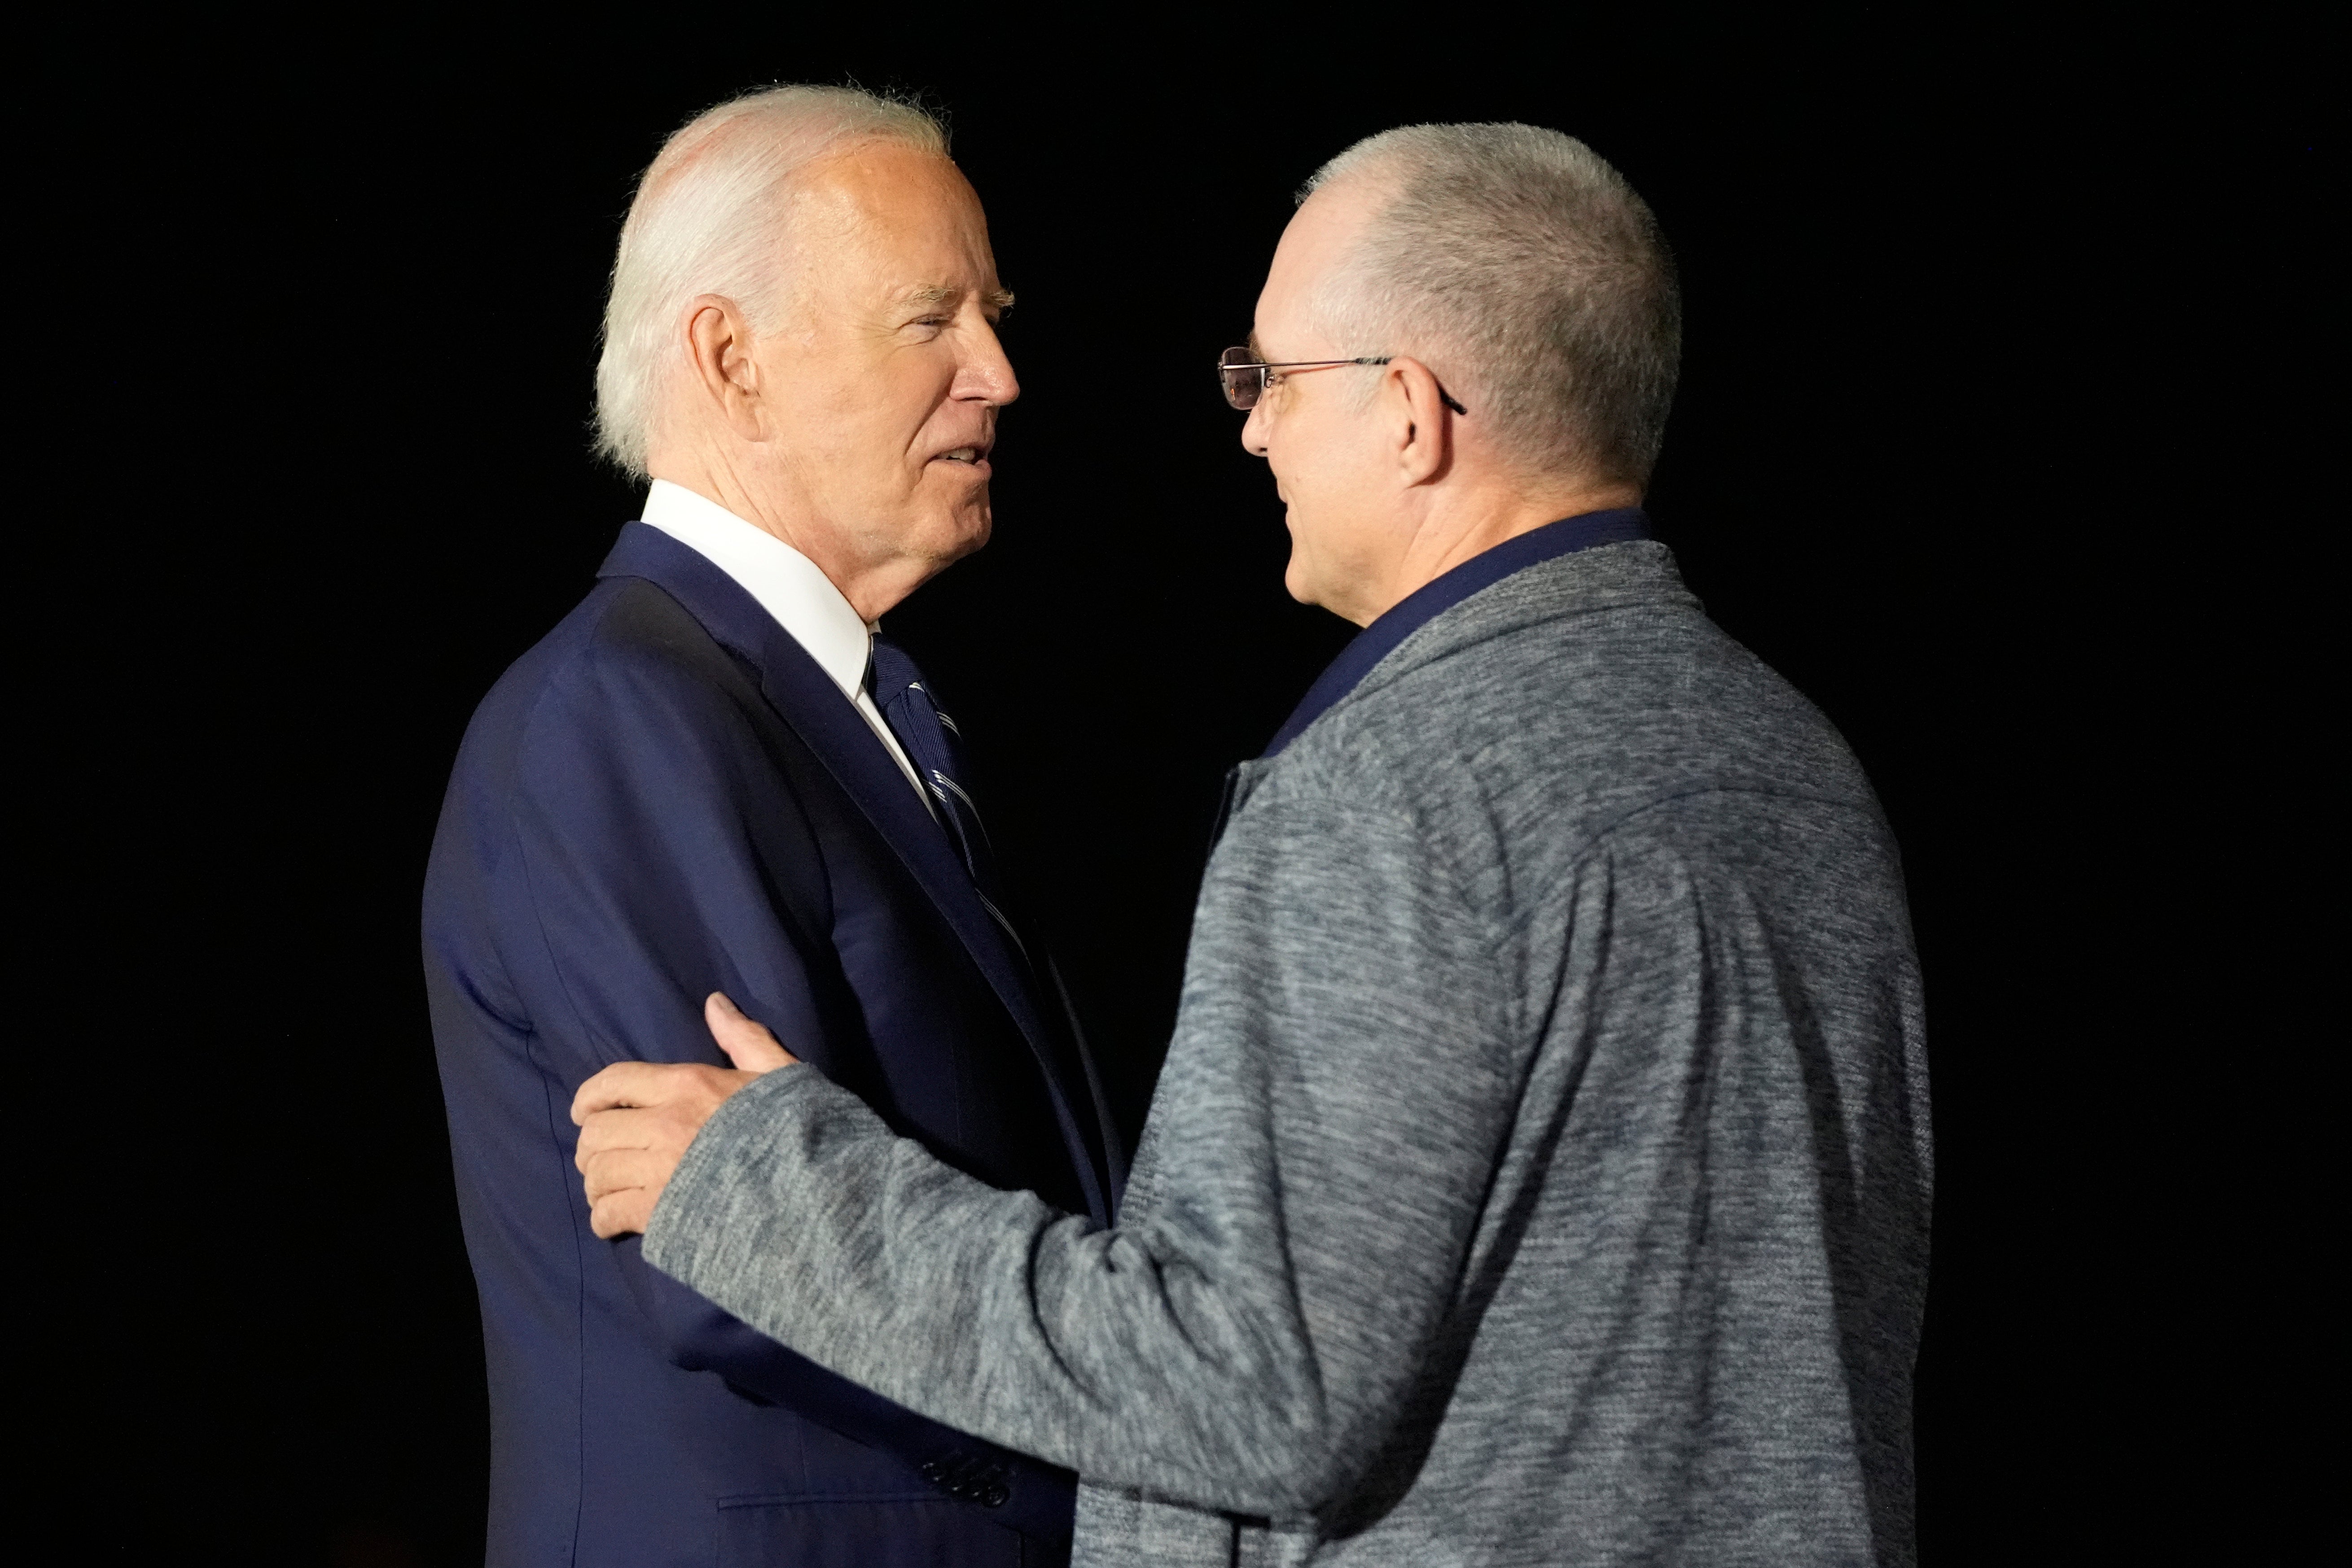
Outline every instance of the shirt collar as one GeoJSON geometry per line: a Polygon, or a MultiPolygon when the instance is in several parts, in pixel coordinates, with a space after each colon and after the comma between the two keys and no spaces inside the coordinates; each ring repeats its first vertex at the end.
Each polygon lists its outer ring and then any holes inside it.
{"type": "Polygon", "coordinates": [[[1537,563],[1591,547],[1649,537],[1646,516],[1639,507],[1590,512],[1550,523],[1515,536],[1447,572],[1398,603],[1357,635],[1317,679],[1263,754],[1268,760],[1277,754],[1326,711],[1347,696],[1389,654],[1428,622],[1478,592],[1537,563]]]}
{"type": "Polygon", "coordinates": [[[699,552],[746,591],[801,647],[853,701],[863,688],[873,631],[821,569],[792,546],[696,491],[656,478],[643,507],[642,521],[699,552]]]}

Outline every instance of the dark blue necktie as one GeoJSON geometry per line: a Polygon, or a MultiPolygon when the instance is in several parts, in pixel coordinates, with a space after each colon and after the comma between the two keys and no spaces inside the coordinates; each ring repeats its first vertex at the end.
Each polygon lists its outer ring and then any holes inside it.
{"type": "Polygon", "coordinates": [[[984,907],[1027,962],[1027,947],[1004,911],[1003,891],[986,831],[965,782],[969,775],[957,725],[937,705],[919,668],[905,651],[878,634],[873,637],[866,687],[934,805],[934,814],[963,861],[984,907]]]}
{"type": "Polygon", "coordinates": [[[919,669],[903,649],[877,634],[872,640],[866,686],[934,805],[933,815],[963,861],[984,909],[1006,934],[1037,990],[1058,1000],[1069,1029],[1068,1039],[1049,1042],[1057,1072],[1073,1095],[1084,1091],[1083,1110],[1074,1108],[1063,1110],[1103,1184],[1103,1218],[1108,1219],[1124,1177],[1124,1163],[1106,1134],[1110,1123],[1100,1084],[1084,1057],[1083,1034],[1066,990],[1050,957],[1032,952],[1008,915],[993,853],[970,789],[961,733],[953,720],[939,708],[919,669]]]}

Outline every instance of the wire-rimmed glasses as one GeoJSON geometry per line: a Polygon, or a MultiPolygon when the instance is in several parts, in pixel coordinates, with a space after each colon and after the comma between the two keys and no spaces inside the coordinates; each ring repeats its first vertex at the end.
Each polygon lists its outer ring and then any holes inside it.
{"type": "MultiPolygon", "coordinates": [[[[1347,366],[1386,365],[1394,356],[1364,357],[1309,362],[1263,362],[1249,347],[1238,346],[1226,349],[1220,355],[1218,368],[1224,396],[1231,406],[1244,412],[1255,407],[1271,383],[1271,372],[1347,366]]],[[[1467,409],[1440,388],[1440,400],[1457,414],[1466,415],[1467,409]]]]}

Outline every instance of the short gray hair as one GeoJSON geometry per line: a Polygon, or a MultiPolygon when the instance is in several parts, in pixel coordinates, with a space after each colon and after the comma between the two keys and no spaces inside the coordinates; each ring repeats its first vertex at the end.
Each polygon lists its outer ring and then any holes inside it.
{"type": "Polygon", "coordinates": [[[1361,174],[1392,186],[1350,256],[1317,295],[1318,323],[1334,334],[1340,353],[1424,356],[1451,393],[1487,419],[1505,453],[1530,469],[1644,485],[1655,462],[1677,375],[1681,303],[1672,258],[1652,212],[1618,173],[1583,143],[1559,132],[1517,123],[1402,126],[1361,141],[1328,163],[1298,195],[1300,202],[1332,179],[1361,174]]]}
{"type": "Polygon", "coordinates": [[[756,331],[772,327],[784,299],[784,195],[794,174],[821,156],[868,141],[896,142],[946,157],[949,139],[941,122],[919,105],[853,88],[787,85],[744,95],[704,111],[671,136],[642,177],[624,226],[612,275],[596,380],[596,449],[632,475],[646,478],[649,442],[669,380],[682,363],[678,334],[686,304],[698,294],[718,294],[735,301],[756,331]]]}

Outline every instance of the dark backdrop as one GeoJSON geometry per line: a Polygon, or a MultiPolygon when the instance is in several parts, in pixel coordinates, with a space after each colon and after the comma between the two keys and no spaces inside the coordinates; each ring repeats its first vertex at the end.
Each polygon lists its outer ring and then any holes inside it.
{"type": "Polygon", "coordinates": [[[1869,767],[1903,844],[1930,1001],[1940,1189],[1917,1432],[1927,1562],[2209,1557],[2295,1493],[2303,1472],[2262,1401],[2296,1394],[2299,1270],[2273,1201],[2300,1170],[2291,1110],[2258,1142],[2239,1136],[2311,1074],[2309,1041],[2271,1001],[2304,959],[2247,873],[2294,856],[2298,741],[2259,679],[2325,564],[2291,467],[2319,163],[2293,27],[1846,20],[1703,26],[1464,9],[1376,23],[1340,11],[1285,31],[1246,13],[1138,11],[1049,26],[910,14],[821,37],[801,20],[615,10],[549,30],[399,24],[89,28],[33,48],[22,71],[53,112],[33,142],[39,233],[66,261],[24,287],[21,389],[40,404],[18,584],[41,807],[21,820],[26,860],[59,874],[27,907],[28,1006],[65,1110],[32,1191],[63,1190],[69,1222],[37,1224],[58,1474],[92,1492],[89,1527],[120,1556],[208,1542],[228,1561],[478,1562],[486,1447],[482,1371],[415,957],[415,894],[446,772],[472,704],[581,594],[638,494],[585,452],[601,288],[634,179],[668,130],[716,99],[774,79],[919,89],[946,109],[1020,304],[1005,337],[1026,392],[1002,426],[995,542],[891,616],[971,735],[999,841],[1063,956],[1133,1129],[1159,1064],[1218,778],[1260,746],[1349,629],[1284,595],[1281,510],[1208,371],[1240,337],[1297,183],[1357,136],[1414,119],[1526,119],[1586,138],[1652,201],[1683,265],[1688,357],[1652,513],[1711,613],[1824,708],[1869,767]]]}

